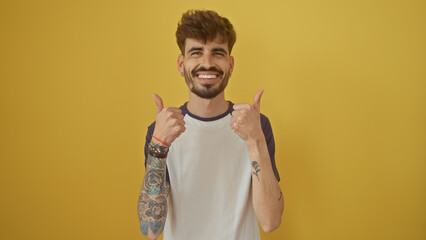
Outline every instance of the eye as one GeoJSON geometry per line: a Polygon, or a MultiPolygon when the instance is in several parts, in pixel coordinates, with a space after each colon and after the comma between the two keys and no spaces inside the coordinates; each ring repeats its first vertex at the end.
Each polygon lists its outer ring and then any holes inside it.
{"type": "Polygon", "coordinates": [[[220,52],[215,52],[214,54],[217,56],[224,56],[224,53],[220,52]]]}
{"type": "Polygon", "coordinates": [[[189,55],[194,56],[201,55],[201,52],[199,51],[195,51],[193,52],[189,55]]]}

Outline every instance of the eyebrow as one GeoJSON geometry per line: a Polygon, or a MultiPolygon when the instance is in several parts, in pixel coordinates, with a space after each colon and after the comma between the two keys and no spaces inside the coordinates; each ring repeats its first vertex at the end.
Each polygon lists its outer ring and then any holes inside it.
{"type": "MultiPolygon", "coordinates": [[[[217,48],[213,48],[212,51],[213,52],[221,52],[225,54],[228,54],[226,50],[224,48],[220,47],[215,47],[217,48]]],[[[205,49],[202,47],[193,47],[188,50],[188,54],[195,51],[202,51],[205,49]]]]}
{"type": "Polygon", "coordinates": [[[204,49],[201,47],[193,47],[188,50],[188,54],[194,51],[201,51],[204,49]]]}
{"type": "Polygon", "coordinates": [[[218,47],[217,48],[213,48],[212,51],[215,52],[221,52],[225,54],[228,54],[226,50],[224,48],[218,47]]]}

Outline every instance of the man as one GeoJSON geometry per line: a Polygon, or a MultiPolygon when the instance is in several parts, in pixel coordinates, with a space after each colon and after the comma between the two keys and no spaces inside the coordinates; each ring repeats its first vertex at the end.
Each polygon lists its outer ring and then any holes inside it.
{"type": "Polygon", "coordinates": [[[265,232],[271,232],[280,225],[284,204],[282,193],[278,184],[279,177],[275,164],[274,153],[275,149],[271,126],[268,119],[260,113],[260,100],[263,90],[256,93],[253,104],[235,104],[225,100],[224,90],[233,71],[234,59],[230,54],[236,39],[236,34],[229,20],[212,11],[189,11],[183,14],[176,33],[177,40],[181,53],[178,58],[178,70],[185,79],[189,89],[189,101],[179,108],[171,107],[164,108],[161,97],[154,94],[156,105],[156,121],[149,126],[145,148],[146,162],[146,172],[138,204],[139,219],[142,233],[150,239],[157,239],[164,230],[164,240],[197,239],[230,239],[253,240],[260,239],[258,221],[265,232]]]}

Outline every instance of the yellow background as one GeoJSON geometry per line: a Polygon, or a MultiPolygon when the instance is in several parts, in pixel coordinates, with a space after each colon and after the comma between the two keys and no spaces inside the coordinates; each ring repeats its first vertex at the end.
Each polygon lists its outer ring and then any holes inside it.
{"type": "Polygon", "coordinates": [[[151,93],[159,93],[167,106],[180,106],[187,98],[187,89],[176,68],[178,50],[174,35],[180,15],[189,8],[213,9],[230,19],[237,31],[237,42],[234,48],[235,70],[226,93],[228,100],[251,103],[254,92],[263,87],[262,110],[271,120],[276,140],[276,157],[285,199],[285,208],[281,228],[270,234],[262,234],[262,239],[312,240],[317,239],[426,239],[426,96],[426,1],[385,0],[353,1],[326,0],[316,1],[275,0],[253,1],[136,1],[89,0],[73,1],[4,1],[0,2],[0,107],[1,146],[0,157],[0,239],[142,239],[137,216],[137,201],[144,174],[143,145],[147,127],[155,118],[155,106],[151,93]]]}

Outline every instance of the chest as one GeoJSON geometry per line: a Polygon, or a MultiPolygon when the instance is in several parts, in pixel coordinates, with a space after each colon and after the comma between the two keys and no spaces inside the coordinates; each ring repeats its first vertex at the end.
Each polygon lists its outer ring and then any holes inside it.
{"type": "Polygon", "coordinates": [[[192,122],[186,118],[186,129],[184,133],[176,139],[169,151],[167,162],[172,188],[175,187],[175,190],[180,190],[180,186],[185,186],[185,189],[197,189],[201,192],[207,185],[211,191],[215,189],[222,192],[224,187],[229,188],[231,192],[233,187],[237,188],[243,182],[246,184],[250,182],[251,177],[249,155],[245,143],[229,128],[230,116],[220,122],[208,123],[192,122]]]}

